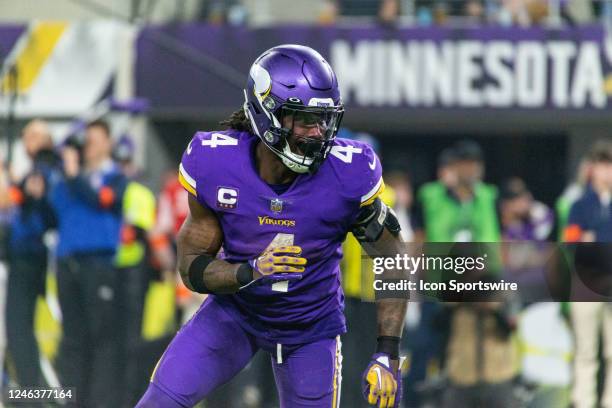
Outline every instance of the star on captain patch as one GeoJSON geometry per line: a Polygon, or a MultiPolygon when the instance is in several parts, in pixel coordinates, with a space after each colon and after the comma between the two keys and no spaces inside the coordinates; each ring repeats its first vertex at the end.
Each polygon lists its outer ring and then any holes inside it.
{"type": "Polygon", "coordinates": [[[270,200],[270,209],[274,212],[280,213],[282,211],[283,207],[283,202],[281,199],[275,198],[270,200]]]}

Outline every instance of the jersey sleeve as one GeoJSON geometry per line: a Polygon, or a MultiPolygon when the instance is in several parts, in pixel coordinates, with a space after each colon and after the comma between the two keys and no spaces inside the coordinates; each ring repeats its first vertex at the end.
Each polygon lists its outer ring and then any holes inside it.
{"type": "Polygon", "coordinates": [[[358,163],[359,167],[361,168],[362,180],[358,188],[359,194],[360,208],[371,204],[375,199],[381,195],[385,188],[385,186],[382,175],[382,165],[377,155],[369,145],[364,144],[363,151],[363,156],[358,163]]]}
{"type": "Polygon", "coordinates": [[[330,160],[335,171],[341,181],[341,194],[358,207],[366,206],[372,203],[383,191],[385,187],[382,177],[382,167],[379,159],[374,151],[368,143],[340,138],[336,140],[335,144],[330,151],[330,160]]]}
{"type": "Polygon", "coordinates": [[[196,198],[201,204],[211,206],[214,202],[214,188],[220,178],[224,178],[227,172],[228,163],[234,163],[240,158],[239,141],[240,135],[229,131],[198,131],[187,146],[183,154],[179,168],[178,181],[187,192],[196,198]]]}
{"type": "Polygon", "coordinates": [[[198,160],[201,147],[201,137],[199,133],[196,134],[189,143],[183,154],[181,162],[179,166],[178,178],[179,182],[187,192],[197,198],[198,184],[197,182],[200,177],[200,172],[198,160]]]}

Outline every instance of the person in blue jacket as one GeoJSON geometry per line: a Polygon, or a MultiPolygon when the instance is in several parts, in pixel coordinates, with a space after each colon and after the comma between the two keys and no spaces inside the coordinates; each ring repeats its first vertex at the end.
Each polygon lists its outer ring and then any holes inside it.
{"type": "Polygon", "coordinates": [[[116,288],[116,270],[113,263],[114,257],[120,238],[122,196],[127,183],[118,166],[111,158],[113,142],[108,124],[100,119],[86,125],[84,144],[81,152],[70,143],[62,148],[62,172],[54,173],[48,193],[49,200],[57,215],[58,227],[58,284],[59,298],[63,319],[63,334],[58,359],[58,369],[62,386],[75,387],[79,405],[97,407],[117,406],[115,400],[117,362],[117,346],[114,339],[116,288]]]}
{"type": "Polygon", "coordinates": [[[22,143],[32,164],[30,169],[23,179],[11,186],[13,198],[8,240],[9,272],[7,299],[7,328],[8,352],[14,368],[13,380],[21,386],[41,386],[45,384],[40,365],[40,355],[34,332],[35,307],[38,296],[44,294],[47,270],[48,251],[43,239],[45,232],[55,227],[56,223],[55,215],[44,197],[44,190],[51,173],[59,165],[59,158],[55,152],[49,128],[46,122],[37,119],[27,123],[22,132],[22,143]]]}

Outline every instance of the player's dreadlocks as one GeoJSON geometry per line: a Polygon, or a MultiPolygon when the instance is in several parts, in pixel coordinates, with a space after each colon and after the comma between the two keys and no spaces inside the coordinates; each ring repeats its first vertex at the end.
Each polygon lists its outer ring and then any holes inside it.
{"type": "Polygon", "coordinates": [[[247,131],[253,133],[250,121],[247,117],[243,109],[242,108],[233,112],[230,117],[220,122],[220,125],[225,126],[228,128],[233,129],[239,131],[247,131]]]}

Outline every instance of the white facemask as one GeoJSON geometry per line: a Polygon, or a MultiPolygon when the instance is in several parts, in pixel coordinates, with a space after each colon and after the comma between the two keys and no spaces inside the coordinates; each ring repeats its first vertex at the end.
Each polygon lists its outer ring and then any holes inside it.
{"type": "Polygon", "coordinates": [[[283,155],[277,154],[281,159],[284,164],[291,170],[295,172],[300,174],[307,173],[311,164],[313,163],[313,159],[299,155],[291,151],[289,145],[286,141],[282,152],[288,157],[284,157],[283,155]],[[300,163],[297,163],[292,160],[294,160],[300,163]]]}

